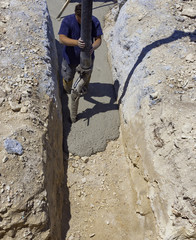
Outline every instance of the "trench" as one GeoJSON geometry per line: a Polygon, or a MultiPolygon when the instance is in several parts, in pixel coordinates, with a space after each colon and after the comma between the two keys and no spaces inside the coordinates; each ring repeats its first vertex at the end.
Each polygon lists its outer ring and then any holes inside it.
{"type": "MultiPolygon", "coordinates": [[[[60,96],[62,104],[63,126],[63,147],[64,179],[60,190],[63,204],[53,199],[54,195],[48,188],[49,201],[55,202],[54,209],[50,208],[51,229],[53,239],[57,239],[57,235],[60,235],[62,240],[80,240],[93,239],[98,240],[102,239],[107,240],[133,239],[136,235],[138,239],[144,239],[145,234],[143,228],[149,230],[149,238],[151,234],[153,215],[148,212],[150,207],[148,202],[143,195],[144,206],[146,213],[141,210],[135,211],[137,199],[137,195],[130,172],[132,167],[136,180],[141,173],[128,163],[124,149],[122,138],[118,108],[116,101],[116,95],[113,84],[109,64],[102,63],[100,68],[101,57],[107,61],[107,48],[106,47],[96,52],[96,60],[91,83],[89,87],[90,93],[85,97],[80,100],[78,114],[80,119],[75,124],[71,124],[69,120],[70,111],[69,96],[63,92],[62,81],[60,76],[60,96]],[[60,210],[58,207],[62,209],[61,218],[55,217],[60,210]],[[145,214],[151,215],[146,219],[145,214]]],[[[50,0],[48,0],[48,5],[54,31],[57,51],[58,55],[58,63],[61,67],[62,46],[58,43],[58,30],[60,26],[60,22],[55,19],[61,6],[60,2],[54,7],[50,0]]],[[[101,22],[103,25],[104,14],[113,6],[113,2],[96,2],[95,12],[101,17],[101,22]]],[[[71,3],[62,16],[73,13],[73,6],[77,3],[71,3]]],[[[139,187],[145,196],[146,192],[146,186],[141,177],[140,182],[143,187],[139,187]]]]}
{"type": "MultiPolygon", "coordinates": [[[[48,187],[47,193],[48,191],[49,201],[51,206],[49,210],[51,222],[51,229],[52,237],[56,238],[57,235],[61,234],[62,239],[68,239],[76,234],[70,225],[74,222],[75,226],[77,221],[74,216],[75,204],[72,194],[76,190],[68,188],[71,180],[77,175],[73,174],[69,174],[73,164],[78,164],[78,158],[80,162],[82,156],[87,156],[89,157],[97,152],[101,152],[105,150],[108,141],[118,138],[119,134],[119,125],[118,106],[115,102],[116,98],[112,82],[112,78],[110,70],[108,72],[107,54],[106,43],[102,43],[102,47],[104,45],[104,50],[100,51],[96,54],[97,62],[94,63],[95,67],[89,88],[90,88],[90,93],[85,98],[80,100],[78,113],[80,120],[73,126],[70,122],[69,118],[70,114],[69,107],[69,96],[64,93],[62,83],[62,78],[60,72],[60,68],[62,60],[62,46],[58,40],[58,31],[61,21],[56,20],[56,17],[61,6],[61,2],[54,7],[50,1],[47,1],[50,15],[52,22],[58,58],[59,72],[59,79],[60,97],[62,105],[63,128],[64,174],[64,178],[60,195],[63,199],[63,203],[62,205],[56,201],[53,194],[48,187]],[[56,204],[63,209],[62,214],[62,221],[61,223],[58,217],[54,217],[58,211],[55,206],[56,204]],[[102,70],[99,65],[100,57],[106,61],[102,70]],[[83,139],[85,135],[88,139],[84,143],[83,139]],[[103,127],[95,122],[102,122],[103,127]],[[61,227],[60,233],[56,228],[61,227]],[[97,133],[92,135],[93,130],[97,133]],[[71,158],[69,153],[73,154],[71,158]],[[104,82],[102,78],[106,79],[104,82]],[[59,224],[55,223],[56,220],[59,224]],[[112,112],[109,115],[108,112],[112,112]]],[[[99,12],[106,7],[105,12],[106,12],[113,6],[113,2],[101,3],[94,8],[99,12]]],[[[63,16],[73,13],[75,4],[70,3],[63,16]]],[[[46,172],[51,176],[50,166],[48,166],[46,172]]],[[[104,16],[102,14],[100,21],[102,26],[103,24],[104,16]]],[[[83,176],[83,171],[78,170],[83,176]]],[[[88,172],[89,168],[86,168],[86,172],[88,172]]],[[[85,207],[87,213],[89,209],[85,207]]],[[[79,162],[84,167],[83,163],[79,162]]],[[[53,191],[56,192],[57,188],[53,191]]]]}

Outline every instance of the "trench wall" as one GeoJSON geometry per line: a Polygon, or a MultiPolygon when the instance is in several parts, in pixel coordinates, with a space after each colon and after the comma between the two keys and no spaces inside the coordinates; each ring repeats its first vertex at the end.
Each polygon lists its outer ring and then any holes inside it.
{"type": "Polygon", "coordinates": [[[121,125],[125,151],[130,168],[130,174],[135,195],[135,210],[139,224],[140,234],[134,232],[130,239],[195,239],[196,235],[195,208],[195,169],[194,165],[195,159],[195,137],[196,130],[194,125],[195,111],[195,60],[194,54],[195,50],[195,3],[191,1],[164,1],[156,0],[150,1],[134,0],[119,1],[106,17],[106,23],[104,31],[104,36],[108,45],[110,62],[115,86],[117,86],[118,101],[120,105],[121,125]]]}
{"type": "Polygon", "coordinates": [[[5,0],[1,2],[0,10],[1,12],[0,19],[1,55],[0,62],[1,68],[0,75],[1,79],[0,96],[1,121],[0,142],[0,185],[1,191],[0,202],[0,239],[54,239],[58,240],[63,238],[62,223],[64,205],[62,201],[66,199],[65,179],[64,178],[62,122],[61,103],[59,98],[58,79],[58,62],[52,26],[45,0],[30,1],[22,0],[5,0]]]}

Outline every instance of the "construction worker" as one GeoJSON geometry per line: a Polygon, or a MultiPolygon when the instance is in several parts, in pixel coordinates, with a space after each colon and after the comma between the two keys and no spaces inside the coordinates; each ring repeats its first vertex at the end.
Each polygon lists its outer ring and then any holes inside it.
{"type": "MultiPolygon", "coordinates": [[[[83,41],[80,37],[81,29],[81,4],[77,4],[75,8],[75,14],[72,14],[65,17],[62,22],[60,28],[58,35],[59,33],[59,39],[60,43],[64,45],[63,54],[63,58],[61,72],[63,79],[63,85],[64,89],[68,94],[71,93],[71,92],[74,76],[76,72],[76,68],[80,63],[80,50],[85,47],[85,43],[83,41]]],[[[94,50],[95,50],[100,46],[102,41],[101,36],[103,34],[99,20],[96,17],[92,16],[92,47],[90,51],[92,58],[92,62],[94,59],[94,50]]],[[[86,85],[85,83],[86,88],[87,87],[90,80],[90,75],[86,85]]]]}

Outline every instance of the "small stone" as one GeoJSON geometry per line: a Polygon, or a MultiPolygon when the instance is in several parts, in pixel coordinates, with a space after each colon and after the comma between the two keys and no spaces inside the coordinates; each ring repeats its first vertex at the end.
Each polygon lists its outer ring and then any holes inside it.
{"type": "Polygon", "coordinates": [[[191,53],[186,56],[186,61],[191,63],[195,61],[195,56],[191,53]]]}
{"type": "Polygon", "coordinates": [[[77,163],[72,163],[72,167],[74,168],[78,168],[79,166],[79,164],[77,163]]]}
{"type": "Polygon", "coordinates": [[[72,235],[68,237],[68,240],[74,240],[74,236],[72,235]]]}
{"type": "Polygon", "coordinates": [[[159,98],[158,97],[158,92],[156,92],[151,94],[150,93],[150,98],[153,99],[159,98]]]}
{"type": "Polygon", "coordinates": [[[16,140],[7,138],[4,142],[4,146],[6,150],[9,154],[15,154],[22,155],[23,153],[23,149],[21,144],[16,140]]]}
{"type": "Polygon", "coordinates": [[[6,207],[2,207],[4,208],[0,209],[0,213],[3,214],[7,212],[7,208],[6,207]]]}
{"type": "Polygon", "coordinates": [[[75,171],[76,170],[72,167],[70,167],[70,170],[73,174],[75,171]]]}
{"type": "Polygon", "coordinates": [[[15,234],[14,230],[9,230],[7,233],[8,236],[12,238],[14,238],[15,234]]]}
{"type": "Polygon", "coordinates": [[[4,163],[7,162],[9,158],[6,156],[2,159],[3,164],[4,163]]]}
{"type": "Polygon", "coordinates": [[[24,106],[23,106],[20,111],[22,113],[27,113],[28,112],[28,108],[24,106]]]}
{"type": "Polygon", "coordinates": [[[0,98],[5,98],[7,94],[6,95],[6,91],[2,88],[0,88],[0,98]]]}
{"type": "Polygon", "coordinates": [[[95,233],[93,233],[88,236],[91,238],[95,236],[95,233]]]}
{"type": "Polygon", "coordinates": [[[73,157],[76,159],[74,160],[79,160],[81,158],[78,156],[73,157]]]}
{"type": "Polygon", "coordinates": [[[11,4],[7,1],[2,1],[1,4],[1,8],[4,9],[9,8],[7,7],[11,4]]]}
{"type": "Polygon", "coordinates": [[[187,139],[189,138],[185,135],[182,135],[181,138],[183,139],[187,139]]]}
{"type": "Polygon", "coordinates": [[[10,190],[10,186],[8,184],[5,189],[6,189],[7,192],[11,191],[10,190]]]}
{"type": "Polygon", "coordinates": [[[10,93],[12,91],[10,87],[8,86],[10,85],[6,85],[5,88],[6,93],[10,93]]]}
{"type": "Polygon", "coordinates": [[[183,133],[186,134],[192,133],[191,132],[193,129],[192,125],[188,123],[186,123],[181,127],[183,128],[181,128],[183,133]]]}
{"type": "Polygon", "coordinates": [[[188,17],[193,18],[195,18],[196,16],[196,9],[189,7],[185,7],[187,8],[184,8],[181,14],[188,17]]]}
{"type": "Polygon", "coordinates": [[[182,5],[178,4],[176,4],[176,8],[180,11],[182,11],[182,5]]]}
{"type": "Polygon", "coordinates": [[[89,158],[87,157],[82,157],[81,159],[85,162],[83,163],[87,163],[89,160],[89,158]]]}
{"type": "Polygon", "coordinates": [[[175,19],[180,22],[184,22],[185,21],[184,17],[180,16],[176,16],[175,19]]]}
{"type": "Polygon", "coordinates": [[[82,180],[81,180],[83,184],[86,183],[86,178],[82,178],[82,180]]]}
{"type": "Polygon", "coordinates": [[[21,109],[21,105],[16,103],[16,102],[9,101],[10,106],[13,111],[15,112],[19,112],[21,109]]]}
{"type": "Polygon", "coordinates": [[[0,98],[0,108],[2,106],[4,101],[5,101],[5,98],[0,98]]]}

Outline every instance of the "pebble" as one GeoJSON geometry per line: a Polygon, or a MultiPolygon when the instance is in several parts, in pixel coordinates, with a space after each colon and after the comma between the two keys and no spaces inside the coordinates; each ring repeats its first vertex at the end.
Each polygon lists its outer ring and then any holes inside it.
{"type": "Polygon", "coordinates": [[[176,4],[176,8],[180,11],[182,11],[183,8],[182,5],[178,4],[176,4]]]}
{"type": "Polygon", "coordinates": [[[7,162],[9,158],[6,156],[2,159],[3,164],[4,163],[7,162]]]}
{"type": "Polygon", "coordinates": [[[7,153],[11,154],[15,154],[22,155],[23,153],[23,149],[21,144],[16,140],[7,138],[6,140],[5,138],[4,144],[5,150],[6,148],[7,153]]]}
{"type": "Polygon", "coordinates": [[[6,95],[6,91],[2,88],[0,88],[0,98],[5,98],[7,94],[6,95]]]}
{"type": "Polygon", "coordinates": [[[195,61],[195,55],[194,55],[191,53],[186,56],[186,61],[192,63],[195,61]]]}
{"type": "Polygon", "coordinates": [[[10,106],[13,111],[15,112],[19,112],[21,109],[21,105],[15,102],[9,101],[10,106]]]}
{"type": "Polygon", "coordinates": [[[84,157],[80,158],[85,162],[83,163],[87,163],[89,161],[89,157],[84,157]]]}
{"type": "Polygon", "coordinates": [[[5,1],[1,1],[1,8],[4,9],[9,8],[7,7],[11,4],[9,2],[5,1]]]}
{"type": "Polygon", "coordinates": [[[188,139],[188,136],[184,135],[182,135],[181,138],[184,139],[188,139]]]}
{"type": "Polygon", "coordinates": [[[95,233],[93,233],[88,236],[91,238],[95,236],[95,233]]]}
{"type": "Polygon", "coordinates": [[[86,184],[86,178],[82,178],[81,182],[84,184],[85,182],[86,184]]]}
{"type": "Polygon", "coordinates": [[[187,7],[183,9],[181,14],[185,16],[187,16],[191,18],[195,18],[196,16],[196,9],[194,9],[190,7],[187,7]]]}
{"type": "Polygon", "coordinates": [[[9,85],[6,84],[5,87],[5,91],[8,93],[10,93],[12,90],[9,85]]]}
{"type": "Polygon", "coordinates": [[[2,106],[4,101],[5,101],[5,98],[0,98],[0,108],[2,106]]]}
{"type": "Polygon", "coordinates": [[[158,92],[156,92],[151,94],[150,93],[150,98],[153,99],[159,98],[158,97],[158,92]]]}
{"type": "Polygon", "coordinates": [[[73,157],[76,159],[74,160],[79,160],[81,158],[78,156],[73,157]]]}
{"type": "Polygon", "coordinates": [[[20,112],[23,113],[27,113],[28,112],[28,108],[24,106],[22,107],[21,108],[20,112]]]}
{"type": "Polygon", "coordinates": [[[184,17],[180,16],[176,16],[175,19],[180,22],[184,22],[185,21],[184,17]]]}

